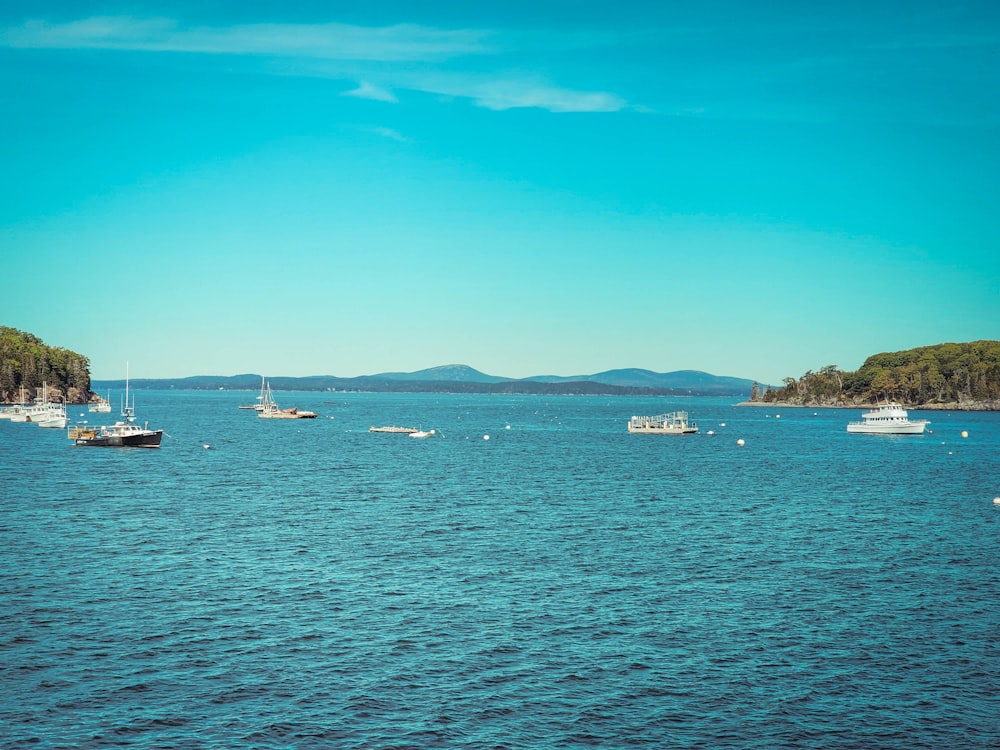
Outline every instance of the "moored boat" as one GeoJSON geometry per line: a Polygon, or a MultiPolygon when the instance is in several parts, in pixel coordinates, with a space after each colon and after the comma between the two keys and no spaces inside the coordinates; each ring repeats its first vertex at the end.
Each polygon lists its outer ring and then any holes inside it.
{"type": "Polygon", "coordinates": [[[76,426],[69,429],[68,436],[78,446],[105,447],[130,447],[159,448],[162,438],[163,430],[150,430],[147,422],[141,427],[134,423],[134,417],[130,414],[122,421],[118,421],[114,425],[93,427],[83,426],[76,426]]]}
{"type": "Polygon", "coordinates": [[[876,404],[876,407],[862,414],[862,420],[849,422],[847,426],[847,432],[852,433],[877,434],[923,434],[930,420],[910,420],[907,412],[899,403],[890,401],[884,404],[876,404]]]}
{"type": "Polygon", "coordinates": [[[267,383],[263,396],[262,403],[262,407],[257,414],[258,418],[279,419],[312,419],[318,416],[315,412],[303,410],[301,411],[294,407],[283,409],[279,408],[273,396],[269,383],[267,383]]]}
{"type": "Polygon", "coordinates": [[[412,434],[416,433],[420,431],[419,428],[395,426],[383,426],[377,427],[373,425],[369,429],[370,432],[377,433],[389,433],[412,434]]]}
{"type": "Polygon", "coordinates": [[[110,395],[110,391],[107,399],[98,395],[95,401],[91,402],[88,407],[88,411],[92,413],[109,413],[113,410],[109,399],[110,395]]]}
{"type": "Polygon", "coordinates": [[[28,421],[28,411],[30,407],[26,404],[25,389],[22,384],[20,387],[20,403],[14,405],[7,410],[5,417],[12,422],[21,423],[28,421]]]}
{"type": "Polygon", "coordinates": [[[692,434],[699,432],[696,424],[688,421],[688,414],[685,410],[653,416],[632,416],[628,423],[628,432],[642,434],[667,434],[671,435],[692,434]]]}
{"type": "Polygon", "coordinates": [[[65,404],[50,404],[47,414],[39,416],[33,417],[32,421],[42,428],[46,428],[65,429],[68,421],[66,406],[65,404]]]}
{"type": "Polygon", "coordinates": [[[60,416],[65,417],[65,405],[49,401],[48,396],[47,383],[43,382],[42,395],[35,398],[35,403],[31,406],[27,408],[25,420],[17,420],[20,421],[26,421],[47,426],[57,426],[61,428],[65,428],[65,421],[60,425],[52,423],[54,419],[58,419],[60,416]]]}
{"type": "Polygon", "coordinates": [[[146,421],[141,428],[137,423],[134,413],[134,396],[130,404],[129,398],[128,371],[126,371],[126,383],[124,400],[121,415],[123,419],[112,425],[93,426],[77,425],[68,429],[68,437],[77,446],[102,447],[126,447],[159,448],[162,440],[163,430],[150,430],[146,421]]]}

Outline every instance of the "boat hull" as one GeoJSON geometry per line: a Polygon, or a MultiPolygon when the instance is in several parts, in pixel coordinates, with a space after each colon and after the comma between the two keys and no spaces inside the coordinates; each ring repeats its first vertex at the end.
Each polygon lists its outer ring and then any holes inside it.
{"type": "Polygon", "coordinates": [[[685,410],[653,416],[632,416],[627,424],[628,432],[632,434],[648,434],[675,435],[694,434],[698,432],[697,425],[688,421],[688,414],[685,410]]]}
{"type": "Polygon", "coordinates": [[[75,439],[75,445],[90,447],[126,447],[159,448],[162,437],[162,430],[157,430],[125,435],[113,435],[98,434],[91,437],[83,437],[75,439]]]}
{"type": "Polygon", "coordinates": [[[259,412],[257,416],[264,419],[314,419],[318,416],[316,413],[308,411],[298,411],[295,407],[285,410],[263,410],[259,412]]]}
{"type": "Polygon", "coordinates": [[[694,427],[679,428],[675,427],[635,427],[629,424],[628,432],[634,434],[658,434],[673,435],[694,434],[698,432],[698,429],[694,427]]]}
{"type": "Polygon", "coordinates": [[[912,422],[904,424],[881,424],[849,423],[847,427],[847,432],[861,434],[916,435],[924,433],[927,422],[912,422]]]}

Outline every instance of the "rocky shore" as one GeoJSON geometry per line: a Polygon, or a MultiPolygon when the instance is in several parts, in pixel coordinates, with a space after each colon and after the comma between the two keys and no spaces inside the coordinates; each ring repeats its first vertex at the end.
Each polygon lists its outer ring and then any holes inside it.
{"type": "MultiPolygon", "coordinates": [[[[811,401],[807,402],[801,401],[744,401],[735,405],[738,406],[781,408],[821,408],[868,409],[876,407],[877,403],[867,402],[849,402],[843,401],[827,402],[811,401]]],[[[953,411],[1000,411],[1000,401],[962,401],[960,402],[916,404],[903,403],[902,406],[907,409],[918,410],[953,411]]]]}

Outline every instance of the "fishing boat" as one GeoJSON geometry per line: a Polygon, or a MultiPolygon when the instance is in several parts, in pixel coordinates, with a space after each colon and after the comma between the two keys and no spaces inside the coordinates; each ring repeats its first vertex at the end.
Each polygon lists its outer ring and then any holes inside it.
{"type": "Polygon", "coordinates": [[[388,433],[413,434],[421,431],[417,428],[396,426],[383,426],[377,427],[373,425],[368,429],[371,433],[388,433]]]}
{"type": "Polygon", "coordinates": [[[312,419],[317,417],[317,413],[310,411],[301,411],[294,407],[283,409],[279,408],[273,396],[269,383],[266,383],[265,389],[262,400],[262,407],[257,414],[258,418],[279,419],[312,419]]]}
{"type": "Polygon", "coordinates": [[[876,407],[862,414],[862,420],[849,422],[847,426],[847,432],[852,433],[877,434],[923,434],[930,420],[912,420],[908,418],[908,413],[899,403],[890,401],[884,404],[876,404],[876,407]]]}
{"type": "Polygon", "coordinates": [[[10,408],[6,416],[11,422],[20,423],[28,422],[28,413],[30,408],[27,404],[25,398],[25,390],[23,384],[20,387],[20,403],[15,405],[10,408]]]}
{"type": "Polygon", "coordinates": [[[20,385],[20,402],[0,409],[0,418],[17,422],[27,422],[26,412],[28,407],[25,401],[25,393],[24,386],[20,385]]]}
{"type": "Polygon", "coordinates": [[[162,440],[163,430],[150,430],[146,421],[141,428],[136,422],[134,411],[134,397],[129,402],[129,382],[127,369],[125,393],[121,414],[122,420],[112,425],[94,426],[78,425],[68,429],[68,437],[77,446],[102,447],[126,447],[159,448],[162,440]]]}
{"type": "Polygon", "coordinates": [[[414,438],[427,438],[432,437],[436,435],[436,430],[432,429],[428,431],[419,430],[411,433],[410,432],[409,437],[414,438]]]}
{"type": "MultiPolygon", "coordinates": [[[[47,383],[43,381],[42,396],[36,397],[32,406],[28,407],[26,414],[26,421],[38,424],[51,422],[53,418],[57,418],[60,415],[65,416],[65,405],[50,402],[48,398],[47,383]]],[[[59,426],[54,424],[46,424],[46,426],[59,426]]],[[[60,427],[65,428],[65,421],[60,427]]]]}
{"type": "Polygon", "coordinates": [[[66,405],[53,403],[49,405],[47,413],[43,415],[37,415],[32,418],[32,422],[43,428],[65,429],[68,421],[66,405]]]}
{"type": "Polygon", "coordinates": [[[110,390],[107,399],[98,395],[95,400],[90,403],[87,410],[92,413],[109,413],[113,410],[110,401],[110,390]]]}
{"type": "Polygon", "coordinates": [[[697,425],[688,421],[688,414],[685,410],[653,416],[632,416],[628,423],[628,433],[677,435],[698,433],[697,425]]]}

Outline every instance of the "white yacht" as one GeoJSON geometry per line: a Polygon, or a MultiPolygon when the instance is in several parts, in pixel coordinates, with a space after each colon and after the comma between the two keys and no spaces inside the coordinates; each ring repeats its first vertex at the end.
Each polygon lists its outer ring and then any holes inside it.
{"type": "Polygon", "coordinates": [[[930,420],[909,420],[907,411],[897,402],[888,402],[884,404],[877,404],[876,407],[862,414],[862,421],[853,421],[848,423],[846,432],[853,433],[882,434],[923,434],[930,420]]]}

